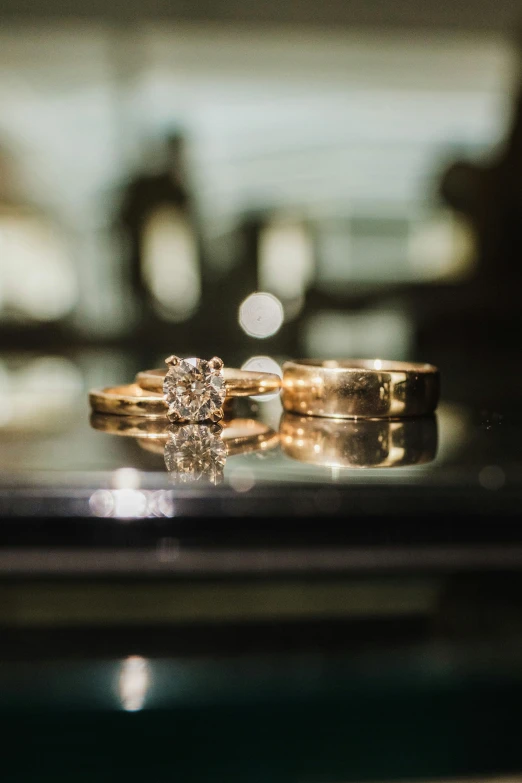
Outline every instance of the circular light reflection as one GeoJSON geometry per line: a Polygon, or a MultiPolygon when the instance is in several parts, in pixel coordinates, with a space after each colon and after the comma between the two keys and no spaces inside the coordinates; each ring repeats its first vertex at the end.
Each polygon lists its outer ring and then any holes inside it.
{"type": "Polygon", "coordinates": [[[250,336],[262,339],[274,335],[282,326],[284,319],[284,312],[282,304],[276,297],[269,293],[263,292],[258,292],[250,295],[241,303],[239,310],[239,322],[244,331],[250,336]]]}
{"type": "MultiPolygon", "coordinates": [[[[282,370],[279,364],[273,359],[267,356],[253,356],[246,361],[242,366],[241,369],[255,372],[266,372],[275,374],[282,378],[282,370]]],[[[280,393],[281,392],[277,391],[272,394],[262,395],[256,395],[251,398],[257,401],[267,401],[279,397],[280,393]]]]}
{"type": "Polygon", "coordinates": [[[479,484],[486,489],[495,491],[503,487],[505,483],[506,479],[505,473],[501,467],[496,465],[492,465],[486,466],[479,472],[479,484]]]}
{"type": "Polygon", "coordinates": [[[229,476],[229,483],[236,492],[241,493],[245,493],[251,490],[255,484],[255,477],[253,471],[246,467],[241,466],[234,469],[229,476]]]}

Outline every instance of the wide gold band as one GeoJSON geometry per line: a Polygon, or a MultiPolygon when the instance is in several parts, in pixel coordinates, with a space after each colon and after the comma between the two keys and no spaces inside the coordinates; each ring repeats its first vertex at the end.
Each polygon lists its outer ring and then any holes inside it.
{"type": "MultiPolygon", "coordinates": [[[[146,450],[155,453],[162,454],[169,435],[173,428],[185,426],[171,424],[165,416],[154,419],[150,417],[136,416],[128,416],[120,417],[109,414],[93,413],[90,419],[91,426],[95,429],[108,434],[134,438],[139,441],[139,445],[146,450]]],[[[217,431],[222,430],[220,436],[226,446],[228,456],[247,453],[259,450],[267,450],[276,446],[279,441],[279,435],[272,428],[260,421],[252,419],[235,418],[216,425],[198,424],[190,425],[196,427],[214,427],[217,431]]]]}
{"type": "MultiPolygon", "coordinates": [[[[242,397],[269,394],[280,391],[281,386],[281,380],[279,376],[271,373],[250,371],[230,368],[224,368],[223,372],[227,397],[242,397]]],[[[144,390],[163,394],[163,383],[166,373],[166,369],[155,369],[139,372],[136,377],[136,383],[144,390]]]]}
{"type": "Polygon", "coordinates": [[[353,418],[357,417],[378,418],[428,415],[434,411],[438,403],[440,382],[438,369],[428,364],[372,360],[305,360],[286,362],[283,366],[283,381],[282,402],[286,411],[313,416],[340,418],[353,418]]]}
{"type": "Polygon", "coordinates": [[[282,416],[280,427],[281,448],[286,455],[296,460],[311,464],[334,467],[365,468],[386,468],[427,463],[434,459],[437,449],[437,422],[435,416],[399,420],[381,419],[369,419],[353,421],[308,417],[287,413],[282,416]]]}

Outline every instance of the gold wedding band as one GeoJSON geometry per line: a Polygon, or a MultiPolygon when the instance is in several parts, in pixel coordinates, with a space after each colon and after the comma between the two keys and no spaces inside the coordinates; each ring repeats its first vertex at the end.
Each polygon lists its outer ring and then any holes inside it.
{"type": "MultiPolygon", "coordinates": [[[[241,397],[262,395],[281,391],[281,380],[279,376],[273,373],[242,370],[224,367],[222,371],[225,383],[226,397],[241,397]]],[[[159,393],[163,393],[163,385],[167,371],[163,369],[154,369],[140,372],[136,376],[136,382],[144,391],[159,393]]]]}
{"type": "Polygon", "coordinates": [[[323,360],[304,359],[283,364],[283,379],[282,402],[285,410],[303,415],[337,418],[383,418],[421,416],[433,413],[438,403],[440,382],[438,369],[430,364],[377,360],[323,360]]]}
{"type": "Polygon", "coordinates": [[[354,421],[301,416],[286,412],[282,417],[280,425],[280,441],[283,452],[292,459],[311,464],[334,467],[365,468],[386,468],[427,463],[435,459],[437,448],[437,422],[435,416],[399,420],[381,419],[367,419],[354,421]]]}

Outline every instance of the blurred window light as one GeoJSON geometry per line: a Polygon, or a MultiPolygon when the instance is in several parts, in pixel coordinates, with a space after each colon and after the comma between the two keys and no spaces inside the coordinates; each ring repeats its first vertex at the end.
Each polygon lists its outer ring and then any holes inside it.
{"type": "Polygon", "coordinates": [[[283,307],[279,299],[270,293],[262,292],[256,292],[248,296],[241,304],[239,310],[239,322],[244,331],[250,336],[258,338],[266,338],[272,336],[278,332],[282,325],[284,320],[284,314],[283,307]]]}
{"type": "MultiPolygon", "coordinates": [[[[271,222],[262,231],[259,238],[259,265],[258,272],[260,289],[273,292],[284,304],[297,300],[302,302],[307,289],[314,275],[314,253],[310,235],[302,221],[278,219],[271,222]]],[[[285,314],[288,318],[289,313],[285,306],[285,314]]],[[[298,315],[293,310],[292,315],[298,315]]]]}
{"type": "Polygon", "coordinates": [[[365,284],[374,284],[411,279],[411,272],[407,251],[408,247],[409,225],[406,214],[392,214],[377,205],[373,214],[347,216],[344,220],[320,221],[318,229],[318,247],[319,263],[318,286],[324,290],[337,289],[339,283],[354,282],[365,284]]]}
{"type": "Polygon", "coordinates": [[[470,226],[465,219],[443,209],[421,215],[413,207],[405,210],[403,216],[380,215],[377,206],[375,215],[359,216],[344,220],[318,221],[318,263],[317,287],[326,291],[337,289],[340,283],[376,284],[422,280],[460,279],[472,272],[476,258],[475,238],[470,226]]]}
{"type": "Polygon", "coordinates": [[[124,710],[130,712],[140,711],[143,707],[150,687],[151,678],[150,673],[150,667],[147,660],[141,656],[133,655],[126,658],[121,664],[118,682],[118,692],[121,703],[124,710]]]}
{"type": "Polygon", "coordinates": [[[142,246],[143,265],[142,270],[144,281],[156,301],[158,310],[162,316],[174,322],[186,320],[194,313],[199,303],[201,292],[201,284],[197,244],[194,232],[185,215],[174,207],[164,206],[155,210],[148,220],[144,230],[142,246]]]}
{"type": "Polygon", "coordinates": [[[353,254],[352,245],[352,239],[348,220],[326,220],[317,222],[318,273],[316,283],[316,288],[326,290],[337,287],[338,283],[352,278],[351,263],[353,254]]]}
{"type": "Polygon", "coordinates": [[[475,235],[469,223],[462,217],[447,210],[441,210],[436,213],[411,223],[408,247],[408,255],[412,277],[426,280],[461,279],[472,272],[478,257],[475,235]]]}
{"type": "Polygon", "coordinates": [[[78,367],[71,361],[62,357],[50,356],[40,356],[12,366],[8,363],[2,364],[0,371],[0,430],[44,432],[63,428],[83,405],[84,388],[82,375],[78,367]]]}
{"type": "Polygon", "coordinates": [[[389,309],[374,308],[374,309],[350,314],[341,312],[320,312],[308,318],[304,327],[304,338],[307,355],[340,358],[338,357],[352,358],[364,356],[385,356],[389,358],[405,358],[410,350],[412,330],[410,320],[404,313],[389,309]]]}
{"type": "MultiPolygon", "coordinates": [[[[117,114],[113,111],[110,51],[104,31],[57,23],[46,39],[32,30],[0,31],[3,71],[0,79],[2,139],[12,139],[26,151],[19,160],[20,181],[34,202],[42,203],[68,221],[75,239],[74,258],[82,275],[79,323],[93,331],[118,330],[127,298],[120,285],[123,258],[111,266],[114,256],[100,237],[109,224],[112,208],[103,195],[126,176],[132,163],[142,163],[139,139],[179,123],[193,128],[193,172],[197,199],[209,245],[235,224],[238,214],[258,205],[279,208],[297,205],[314,217],[349,217],[366,207],[378,217],[388,209],[415,221],[419,206],[432,203],[433,163],[457,149],[472,158],[489,151],[503,139],[510,105],[508,93],[513,73],[514,49],[507,37],[466,31],[447,37],[433,32],[422,46],[401,34],[341,30],[324,32],[245,30],[241,33],[174,24],[149,25],[139,40],[145,56],[126,88],[119,151],[115,156],[113,140],[119,137],[117,114]],[[68,68],[73,52],[75,68],[68,68]]],[[[324,287],[367,273],[357,259],[362,245],[373,278],[426,275],[429,264],[416,247],[429,228],[411,228],[404,243],[393,240],[388,253],[386,238],[359,237],[354,250],[350,231],[325,232],[324,287]],[[390,261],[386,269],[371,260],[381,254],[390,261]]],[[[199,274],[192,261],[182,262],[178,275],[176,258],[194,255],[193,237],[181,212],[177,219],[186,229],[159,232],[169,239],[151,241],[144,275],[164,317],[181,320],[196,309],[199,298],[199,274]],[[171,245],[183,247],[181,252],[167,250],[171,245]]],[[[76,299],[74,268],[57,277],[45,259],[54,255],[45,248],[35,271],[15,282],[16,309],[41,319],[61,317],[76,299]],[[44,283],[50,275],[57,285],[44,283]]],[[[4,266],[5,248],[0,247],[0,314],[12,308],[4,266]]],[[[281,298],[287,319],[292,313],[284,294],[271,287],[271,260],[259,286],[281,298]]],[[[287,240],[267,238],[267,244],[281,247],[287,240]]],[[[288,285],[286,273],[277,284],[288,285]]]]}
{"type": "Polygon", "coordinates": [[[54,225],[44,217],[21,210],[3,208],[0,212],[0,309],[9,316],[47,322],[65,317],[73,308],[78,298],[78,281],[64,240],[54,225]]]}
{"type": "Polygon", "coordinates": [[[352,238],[352,275],[361,281],[376,282],[400,279],[407,279],[410,274],[407,255],[407,242],[409,225],[406,215],[392,216],[384,215],[377,213],[373,215],[357,216],[352,217],[350,227],[352,238]]]}

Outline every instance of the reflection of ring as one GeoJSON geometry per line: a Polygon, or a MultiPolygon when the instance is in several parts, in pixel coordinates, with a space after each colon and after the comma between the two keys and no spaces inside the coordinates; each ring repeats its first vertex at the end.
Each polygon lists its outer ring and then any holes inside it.
{"type": "Polygon", "coordinates": [[[142,416],[144,415],[137,416],[133,415],[123,416],[95,412],[91,414],[90,421],[91,426],[95,429],[109,434],[144,439],[165,439],[165,432],[170,423],[166,417],[164,408],[162,417],[142,416]]]}
{"type": "Polygon", "coordinates": [[[287,413],[282,416],[280,427],[281,449],[289,456],[302,462],[326,466],[359,468],[400,466],[427,463],[434,459],[437,449],[437,422],[435,416],[397,420],[369,419],[353,421],[307,417],[287,413]]]}
{"type": "MultiPolygon", "coordinates": [[[[112,415],[93,413],[90,420],[91,426],[95,429],[110,434],[135,438],[143,449],[163,455],[164,448],[171,432],[180,431],[183,425],[171,425],[165,416],[155,419],[136,416],[129,416],[121,417],[112,415]]],[[[262,422],[252,419],[238,419],[225,421],[218,425],[216,431],[220,436],[226,446],[228,456],[260,450],[267,450],[276,446],[279,441],[279,434],[262,422]]],[[[204,427],[209,425],[193,425],[204,427]]]]}
{"type": "Polygon", "coordinates": [[[282,399],[285,410],[300,414],[338,418],[422,416],[434,412],[439,396],[439,372],[434,366],[427,364],[374,360],[305,360],[286,362],[283,366],[283,386],[282,399]]]}
{"type": "Polygon", "coordinates": [[[279,434],[263,423],[252,419],[233,419],[223,423],[196,423],[170,424],[166,418],[154,419],[150,418],[93,414],[91,418],[91,427],[115,435],[133,437],[142,449],[163,456],[170,478],[183,483],[204,480],[216,484],[223,480],[224,467],[228,456],[258,451],[266,451],[276,446],[279,442],[279,434]]]}

